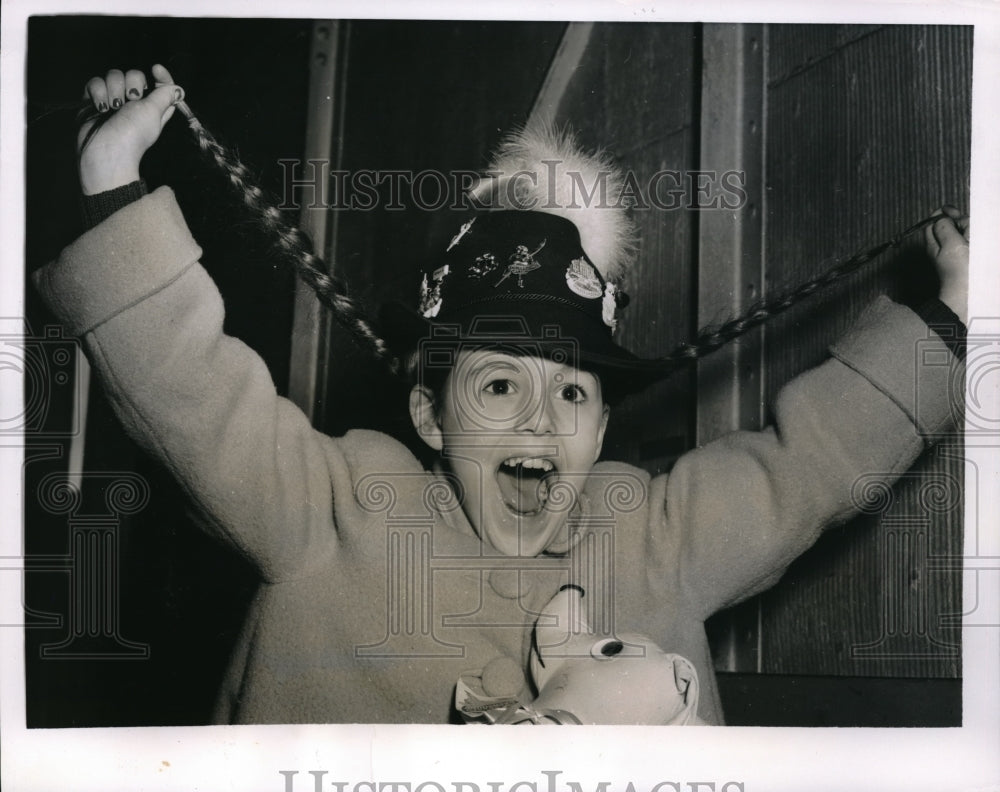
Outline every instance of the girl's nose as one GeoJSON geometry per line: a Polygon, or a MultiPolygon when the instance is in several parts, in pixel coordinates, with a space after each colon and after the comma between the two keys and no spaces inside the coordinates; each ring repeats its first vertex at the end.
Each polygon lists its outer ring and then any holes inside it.
{"type": "Polygon", "coordinates": [[[555,432],[555,419],[553,410],[553,406],[550,399],[543,397],[539,400],[534,410],[528,412],[527,419],[522,426],[522,430],[540,434],[551,434],[555,432]]]}

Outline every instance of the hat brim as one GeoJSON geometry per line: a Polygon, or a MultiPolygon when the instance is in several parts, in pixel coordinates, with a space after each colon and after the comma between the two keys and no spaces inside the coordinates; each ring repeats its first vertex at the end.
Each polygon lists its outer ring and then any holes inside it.
{"type": "Polygon", "coordinates": [[[640,390],[670,374],[677,367],[666,361],[640,358],[614,342],[608,332],[595,327],[592,319],[569,305],[563,305],[541,294],[533,301],[530,295],[521,295],[515,300],[496,300],[464,306],[445,317],[428,319],[402,303],[394,302],[383,305],[379,317],[383,336],[391,348],[404,357],[418,351],[458,345],[504,349],[523,355],[536,355],[563,362],[599,375],[606,390],[623,395],[640,390]]]}

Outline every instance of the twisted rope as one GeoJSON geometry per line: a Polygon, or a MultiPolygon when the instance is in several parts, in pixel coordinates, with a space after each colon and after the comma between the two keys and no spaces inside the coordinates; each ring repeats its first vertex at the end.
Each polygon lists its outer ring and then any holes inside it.
{"type": "MultiPolygon", "coordinates": [[[[226,174],[230,183],[244,204],[272,235],[277,253],[292,262],[298,275],[313,291],[339,322],[371,349],[377,359],[384,361],[394,373],[400,370],[400,361],[373,327],[360,305],[349,296],[346,284],[331,274],[323,259],[313,253],[311,241],[307,234],[285,220],[280,210],[268,202],[262,189],[254,183],[251,172],[201,124],[183,99],[175,105],[187,122],[203,155],[226,174]]],[[[811,279],[782,294],[756,302],[742,314],[719,325],[702,328],[694,338],[677,345],[671,353],[654,361],[668,372],[694,361],[718,349],[863,267],[891,248],[897,247],[910,235],[936,221],[941,215],[935,214],[924,218],[884,241],[866,250],[858,252],[811,279]]]]}
{"type": "Polygon", "coordinates": [[[892,238],[864,251],[858,252],[827,270],[814,279],[805,282],[780,295],[756,302],[743,314],[720,325],[702,329],[693,340],[679,344],[671,353],[661,359],[666,367],[676,367],[697,359],[721,347],[813,295],[823,290],[877,258],[889,249],[900,245],[906,237],[940,219],[941,215],[931,215],[915,223],[897,234],[892,238]]]}
{"type": "Polygon", "coordinates": [[[272,235],[274,247],[281,256],[291,261],[299,276],[313,291],[339,322],[369,347],[378,359],[386,362],[395,372],[400,364],[386,343],[371,325],[359,304],[349,296],[346,284],[331,274],[324,260],[312,252],[312,243],[307,234],[285,220],[281,211],[268,202],[263,190],[254,182],[251,172],[201,124],[184,101],[180,101],[175,106],[187,119],[190,128],[203,155],[228,176],[229,183],[248,209],[272,235]]]}

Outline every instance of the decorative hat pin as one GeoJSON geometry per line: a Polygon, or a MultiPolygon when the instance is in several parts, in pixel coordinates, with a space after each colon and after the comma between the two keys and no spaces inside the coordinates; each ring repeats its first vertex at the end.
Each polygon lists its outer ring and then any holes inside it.
{"type": "Polygon", "coordinates": [[[543,240],[539,246],[533,251],[529,252],[527,247],[523,245],[517,245],[514,252],[510,257],[508,266],[506,271],[496,286],[500,286],[505,280],[513,275],[517,277],[518,288],[524,288],[523,276],[528,273],[541,267],[534,257],[545,245],[547,240],[543,240]]]}
{"type": "MultiPolygon", "coordinates": [[[[500,146],[489,173],[471,192],[476,198],[507,195],[508,201],[493,205],[536,213],[548,212],[566,217],[578,228],[584,261],[597,267],[602,288],[602,325],[611,330],[628,298],[620,287],[637,250],[637,233],[624,208],[603,199],[622,195],[625,179],[604,153],[586,154],[577,147],[571,135],[536,126],[511,135],[500,146]],[[597,206],[590,199],[596,185],[599,189],[597,206]],[[581,205],[573,197],[586,194],[589,198],[581,205]]],[[[432,287],[426,280],[420,294],[420,313],[394,303],[382,307],[383,334],[377,333],[362,305],[348,295],[344,283],[330,274],[330,268],[312,252],[312,244],[303,231],[285,220],[233,151],[221,145],[190,111],[182,96],[177,105],[207,161],[226,175],[227,181],[249,210],[275,238],[277,255],[291,264],[332,315],[396,372],[429,329],[423,312],[441,313],[443,278],[432,287]]],[[[632,373],[627,388],[639,387],[672,372],[726,344],[870,263],[917,232],[941,219],[938,211],[871,247],[859,250],[807,281],[755,303],[742,314],[720,324],[704,328],[694,337],[678,344],[669,355],[645,361],[615,346],[610,357],[596,353],[593,357],[632,373]]],[[[483,250],[478,261],[467,269],[468,281],[484,277],[500,266],[495,257],[483,250]]],[[[566,284],[573,295],[590,297],[591,286],[574,289],[584,282],[572,263],[565,268],[566,284]]],[[[81,106],[82,120],[94,122],[83,146],[99,128],[101,116],[88,99],[81,106]]],[[[473,231],[476,216],[464,223],[447,248],[448,253],[473,231]]],[[[959,213],[944,210],[957,224],[959,213]]]]}
{"type": "Polygon", "coordinates": [[[623,205],[615,202],[625,180],[606,155],[583,153],[571,135],[543,127],[529,127],[503,140],[484,177],[469,194],[482,208],[461,222],[433,267],[422,275],[417,312],[423,323],[407,321],[405,311],[390,306],[382,311],[383,329],[394,338],[393,345],[427,348],[422,339],[446,337],[432,330],[432,326],[453,328],[447,336],[453,342],[498,344],[556,356],[601,373],[602,377],[628,374],[629,380],[656,378],[660,372],[612,341],[619,313],[629,300],[620,285],[637,252],[636,230],[623,205]],[[491,327],[489,340],[476,330],[486,321],[491,327]]]}

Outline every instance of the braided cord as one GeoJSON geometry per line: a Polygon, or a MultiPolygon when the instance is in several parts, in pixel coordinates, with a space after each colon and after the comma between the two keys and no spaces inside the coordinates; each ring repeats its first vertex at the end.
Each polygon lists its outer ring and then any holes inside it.
{"type": "MultiPolygon", "coordinates": [[[[276,247],[280,254],[292,261],[299,275],[333,313],[337,320],[369,346],[379,360],[386,361],[394,372],[399,370],[399,361],[372,327],[360,306],[348,296],[345,284],[330,274],[323,260],[312,252],[309,237],[298,228],[287,223],[278,209],[268,203],[261,188],[253,183],[248,169],[203,127],[183,100],[176,107],[185,116],[203,154],[227,174],[231,184],[246,205],[274,235],[276,247]]],[[[941,215],[935,214],[922,219],[891,238],[867,250],[855,254],[819,275],[778,296],[758,301],[742,314],[720,325],[702,328],[692,340],[680,344],[668,355],[655,361],[665,371],[671,371],[709,354],[859,269],[891,248],[899,246],[906,237],[939,219],[941,215]]]]}
{"type": "Polygon", "coordinates": [[[703,357],[811,296],[825,289],[846,276],[856,271],[891,248],[899,246],[906,237],[940,219],[941,215],[937,214],[926,217],[902,231],[892,238],[864,251],[855,254],[827,270],[815,278],[805,282],[784,293],[771,298],[758,301],[742,314],[720,325],[704,328],[690,341],[680,344],[669,354],[661,359],[666,366],[675,368],[703,357]]]}
{"type": "Polygon", "coordinates": [[[323,305],[330,309],[336,319],[370,348],[378,359],[386,362],[392,370],[398,370],[399,363],[384,340],[373,328],[359,304],[347,294],[346,284],[331,274],[323,259],[313,253],[311,241],[307,234],[285,220],[281,211],[268,202],[262,189],[253,182],[252,174],[233,153],[219,143],[191,112],[185,102],[177,102],[177,109],[187,118],[189,126],[203,155],[225,173],[231,186],[245,205],[272,236],[274,247],[282,257],[291,261],[298,275],[312,290],[323,305]]]}

